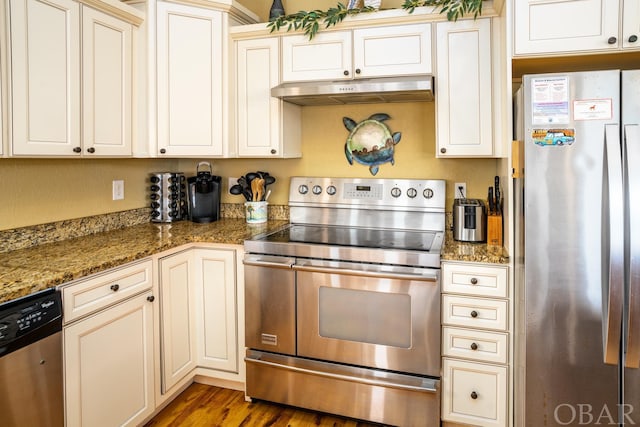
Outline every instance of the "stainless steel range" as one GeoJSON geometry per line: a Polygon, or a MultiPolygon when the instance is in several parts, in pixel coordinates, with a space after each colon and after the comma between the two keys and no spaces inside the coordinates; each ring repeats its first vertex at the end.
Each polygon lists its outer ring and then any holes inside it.
{"type": "Polygon", "coordinates": [[[445,218],[445,180],[363,179],[293,177],[290,184],[290,224],[280,230],[245,241],[245,284],[247,396],[392,425],[439,425],[440,391],[440,252],[444,238],[445,218]]]}

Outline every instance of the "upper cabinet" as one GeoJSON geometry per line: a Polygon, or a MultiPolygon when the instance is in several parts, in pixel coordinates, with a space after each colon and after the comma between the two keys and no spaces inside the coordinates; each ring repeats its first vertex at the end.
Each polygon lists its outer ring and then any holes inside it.
{"type": "Polygon", "coordinates": [[[158,145],[159,155],[168,157],[205,155],[222,157],[225,153],[223,110],[223,44],[226,38],[225,33],[227,27],[223,25],[222,12],[215,10],[166,2],[157,2],[157,81],[158,145]]]}
{"type": "Polygon", "coordinates": [[[278,85],[280,81],[280,46],[278,37],[266,37],[264,38],[238,40],[234,42],[235,54],[235,72],[230,72],[235,78],[235,96],[231,98],[235,103],[235,138],[239,157],[253,157],[280,158],[301,157],[301,107],[283,101],[270,95],[271,88],[278,85]]]}
{"type": "Polygon", "coordinates": [[[321,80],[333,80],[419,74],[428,74],[432,73],[431,42],[431,24],[414,24],[370,27],[351,30],[319,32],[310,42],[305,35],[282,36],[282,82],[321,80]]]}
{"type": "Polygon", "coordinates": [[[130,156],[132,141],[132,23],[140,24],[141,16],[128,6],[122,5],[123,14],[119,14],[120,9],[111,7],[109,12],[116,12],[119,17],[79,4],[72,0],[11,0],[10,26],[11,68],[12,155],[19,156],[130,156]]]}
{"type": "Polygon", "coordinates": [[[513,21],[514,51],[515,56],[529,56],[533,55],[599,52],[601,53],[640,49],[640,3],[636,0],[524,0],[514,2],[514,17],[513,21]]]}
{"type": "Polygon", "coordinates": [[[456,22],[441,22],[436,24],[436,54],[437,62],[435,103],[436,101],[437,157],[444,157],[494,156],[494,121],[492,71],[492,59],[491,18],[484,18],[475,20],[460,20],[456,22]]]}

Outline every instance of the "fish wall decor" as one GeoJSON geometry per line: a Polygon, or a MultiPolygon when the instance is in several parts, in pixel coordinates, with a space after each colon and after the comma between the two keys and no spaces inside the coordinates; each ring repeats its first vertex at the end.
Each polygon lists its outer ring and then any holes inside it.
{"type": "Polygon", "coordinates": [[[372,115],[368,118],[358,123],[348,117],[343,117],[343,124],[349,132],[345,145],[345,153],[348,163],[353,165],[354,160],[358,163],[368,166],[371,174],[375,176],[378,172],[380,165],[389,162],[393,165],[395,161],[394,156],[395,146],[400,142],[401,136],[400,132],[391,133],[391,129],[383,122],[391,118],[387,113],[377,113],[372,115]]]}

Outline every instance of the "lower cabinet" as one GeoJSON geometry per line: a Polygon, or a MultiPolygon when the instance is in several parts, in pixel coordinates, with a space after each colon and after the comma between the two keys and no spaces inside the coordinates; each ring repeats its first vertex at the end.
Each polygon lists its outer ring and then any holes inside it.
{"type": "Polygon", "coordinates": [[[160,339],[161,359],[162,393],[170,393],[173,387],[182,382],[187,378],[199,374],[215,378],[219,371],[225,380],[231,378],[240,381],[244,380],[240,374],[238,354],[239,350],[238,330],[237,271],[237,249],[203,248],[191,248],[160,259],[159,276],[161,304],[161,335],[160,339]],[[207,369],[204,373],[197,370],[201,368],[207,369]]]}
{"type": "Polygon", "coordinates": [[[161,353],[161,386],[163,395],[196,367],[196,344],[195,321],[195,293],[193,275],[194,258],[191,249],[160,259],[160,289],[161,309],[160,313],[161,325],[160,349],[161,353]]]}
{"type": "Polygon", "coordinates": [[[443,362],[443,412],[448,420],[480,426],[506,426],[507,400],[507,367],[445,358],[443,362]]]}
{"type": "Polygon", "coordinates": [[[76,322],[64,328],[65,415],[67,426],[134,426],[139,424],[155,410],[154,391],[154,365],[153,292],[149,290],[145,292],[76,322]]]}
{"type": "Polygon", "coordinates": [[[441,417],[443,421],[467,425],[491,427],[506,427],[511,425],[509,419],[511,395],[509,386],[510,340],[510,314],[508,276],[508,267],[475,263],[442,262],[442,368],[442,402],[441,417]]]}
{"type": "Polygon", "coordinates": [[[239,353],[244,346],[244,329],[242,247],[233,245],[209,247],[190,245],[118,267],[87,278],[61,285],[64,310],[64,327],[65,416],[67,426],[133,426],[143,424],[158,409],[193,380],[242,389],[245,372],[239,353]]]}

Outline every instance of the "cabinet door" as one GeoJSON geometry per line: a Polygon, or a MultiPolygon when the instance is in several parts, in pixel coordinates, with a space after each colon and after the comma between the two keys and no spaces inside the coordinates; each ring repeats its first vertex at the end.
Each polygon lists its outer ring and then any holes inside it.
{"type": "Polygon", "coordinates": [[[82,28],[83,40],[82,48],[83,94],[83,146],[85,155],[94,156],[131,156],[132,74],[132,25],[88,7],[83,7],[82,14],[83,24],[82,28]]]}
{"type": "Polygon", "coordinates": [[[305,35],[282,36],[282,82],[300,81],[329,80],[352,79],[352,40],[351,31],[339,31],[335,32],[319,33],[310,42],[305,35]]]}
{"type": "Polygon", "coordinates": [[[271,157],[280,154],[281,114],[282,101],[271,96],[270,91],[272,87],[279,84],[279,38],[272,37],[264,39],[250,40],[243,40],[236,42],[236,86],[238,155],[243,156],[252,156],[271,157]]]}
{"type": "Polygon", "coordinates": [[[519,0],[513,2],[514,8],[514,50],[516,55],[540,54],[556,52],[568,52],[598,50],[617,50],[620,46],[618,28],[618,21],[620,0],[519,0]],[[608,44],[611,37],[617,38],[612,44],[608,44]]]}
{"type": "Polygon", "coordinates": [[[195,296],[193,272],[193,256],[191,250],[160,259],[161,324],[162,393],[167,392],[174,385],[187,375],[196,367],[197,347],[195,320],[195,296]]]}
{"type": "Polygon", "coordinates": [[[66,425],[71,426],[94,426],[105,425],[116,426],[139,425],[155,408],[154,396],[153,315],[154,303],[148,301],[153,292],[149,291],[64,328],[64,342],[66,425]]]}
{"type": "Polygon", "coordinates": [[[436,87],[437,153],[438,157],[461,156],[491,156],[493,152],[492,77],[491,54],[491,19],[478,19],[453,22],[436,23],[437,33],[437,82],[436,87]]]}
{"type": "Polygon", "coordinates": [[[473,362],[467,362],[444,358],[443,362],[442,420],[467,424],[476,426],[501,427],[508,425],[507,418],[507,367],[473,362]]]}
{"type": "Polygon", "coordinates": [[[222,51],[223,39],[222,12],[194,7],[164,2],[157,2],[157,59],[158,147],[161,155],[172,156],[223,156],[222,65],[222,51]]]}
{"type": "Polygon", "coordinates": [[[622,21],[623,28],[622,33],[622,47],[626,49],[640,49],[640,2],[633,0],[623,0],[622,21]]]}
{"type": "Polygon", "coordinates": [[[409,25],[357,29],[353,31],[353,46],[354,68],[355,77],[370,77],[427,74],[432,73],[431,42],[431,24],[415,24],[409,25]]]}
{"type": "Polygon", "coordinates": [[[79,4],[72,0],[11,0],[10,14],[11,36],[11,70],[13,137],[12,154],[17,155],[80,155],[80,71],[79,4]]]}
{"type": "Polygon", "coordinates": [[[236,297],[235,250],[198,249],[194,251],[195,260],[194,279],[197,292],[196,322],[198,330],[198,366],[232,372],[238,372],[238,349],[236,297]]]}

